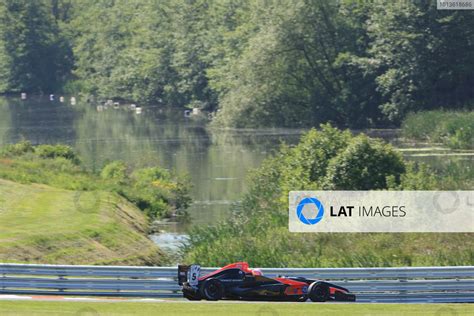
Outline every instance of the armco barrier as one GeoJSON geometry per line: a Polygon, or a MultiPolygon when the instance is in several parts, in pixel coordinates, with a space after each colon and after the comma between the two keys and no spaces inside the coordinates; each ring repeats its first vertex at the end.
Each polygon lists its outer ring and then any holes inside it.
{"type": "MultiPolygon", "coordinates": [[[[138,267],[116,266],[82,266],[60,265],[16,264],[0,264],[0,294],[64,295],[107,296],[136,297],[157,297],[162,298],[181,297],[180,288],[176,281],[177,267],[138,267]]],[[[450,267],[416,267],[394,268],[304,268],[297,269],[289,268],[262,268],[263,273],[268,276],[284,275],[289,276],[301,276],[311,278],[327,280],[347,288],[356,294],[359,302],[474,302],[474,266],[454,266],[450,267]]],[[[202,274],[209,272],[216,268],[202,268],[202,274]]]]}

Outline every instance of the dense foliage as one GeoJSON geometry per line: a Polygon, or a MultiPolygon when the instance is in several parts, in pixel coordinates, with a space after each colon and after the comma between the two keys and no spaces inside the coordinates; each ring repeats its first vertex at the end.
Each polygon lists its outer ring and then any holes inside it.
{"type": "Polygon", "coordinates": [[[429,112],[410,113],[405,119],[402,124],[402,131],[404,136],[411,139],[442,143],[454,149],[474,149],[474,112],[434,111],[427,111],[429,112]]]}
{"type": "Polygon", "coordinates": [[[72,54],[69,43],[64,35],[59,21],[58,10],[59,1],[0,0],[0,92],[14,92],[27,91],[48,93],[60,88],[72,68],[72,54]]]}
{"type": "Polygon", "coordinates": [[[65,92],[86,92],[105,98],[121,98],[158,105],[199,107],[215,111],[215,124],[223,126],[314,126],[324,121],[351,127],[380,126],[397,123],[409,112],[441,108],[467,108],[473,104],[474,68],[474,11],[436,10],[436,1],[346,1],[312,0],[288,1],[180,0],[174,1],[126,0],[0,0],[0,92],[36,91],[47,92],[56,91],[62,82],[65,92]]]}
{"type": "Polygon", "coordinates": [[[187,262],[198,262],[207,266],[219,266],[229,262],[246,260],[255,266],[283,267],[292,266],[305,267],[438,265],[473,264],[474,257],[472,236],[468,234],[342,234],[321,233],[315,234],[293,233],[288,232],[288,194],[290,190],[323,190],[327,189],[356,190],[394,189],[399,190],[431,190],[440,188],[439,179],[426,166],[407,163],[393,147],[363,135],[355,136],[326,125],[319,131],[312,130],[303,136],[299,144],[293,148],[284,147],[274,157],[267,159],[259,169],[252,173],[250,190],[244,197],[242,204],[228,221],[213,227],[198,228],[191,232],[189,243],[184,250],[187,262]]]}
{"type": "Polygon", "coordinates": [[[100,176],[86,170],[80,165],[80,160],[71,147],[64,145],[44,145],[32,146],[27,140],[19,143],[5,146],[0,149],[0,177],[22,183],[41,183],[64,189],[82,191],[100,190],[118,193],[134,204],[151,218],[167,217],[177,215],[185,215],[191,200],[189,194],[189,183],[184,179],[174,176],[167,170],[157,167],[132,170],[123,162],[115,161],[108,164],[101,170],[100,176]]]}

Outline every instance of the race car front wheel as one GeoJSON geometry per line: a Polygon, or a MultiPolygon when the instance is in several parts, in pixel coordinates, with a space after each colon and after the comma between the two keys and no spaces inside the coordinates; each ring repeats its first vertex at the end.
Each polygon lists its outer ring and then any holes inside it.
{"type": "Polygon", "coordinates": [[[330,295],[329,287],[328,285],[321,282],[312,282],[308,289],[308,296],[312,302],[324,302],[328,300],[330,295]]]}
{"type": "Polygon", "coordinates": [[[221,281],[217,279],[211,278],[206,280],[205,280],[201,287],[200,288],[200,292],[201,296],[207,300],[217,300],[222,299],[222,298],[224,294],[224,287],[221,281]]]}

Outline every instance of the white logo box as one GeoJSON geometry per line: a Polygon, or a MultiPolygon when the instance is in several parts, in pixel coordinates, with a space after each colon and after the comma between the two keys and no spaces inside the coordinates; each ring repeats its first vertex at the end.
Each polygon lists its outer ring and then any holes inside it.
{"type": "Polygon", "coordinates": [[[430,232],[474,232],[474,191],[290,191],[289,196],[289,231],[294,232],[430,232]],[[316,218],[321,211],[313,204],[303,204],[301,216],[308,220],[299,220],[297,213],[298,204],[305,198],[315,198],[321,202],[324,208],[324,214],[319,222],[311,225],[307,223],[316,218]]]}

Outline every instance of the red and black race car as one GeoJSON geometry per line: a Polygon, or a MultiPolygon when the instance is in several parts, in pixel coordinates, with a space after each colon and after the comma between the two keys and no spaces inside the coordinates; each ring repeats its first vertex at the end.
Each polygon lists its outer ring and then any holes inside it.
{"type": "Polygon", "coordinates": [[[247,300],[286,301],[294,301],[303,302],[309,299],[314,302],[337,301],[355,301],[356,297],[345,288],[327,282],[299,277],[289,277],[281,276],[274,278],[265,277],[259,269],[250,269],[246,262],[237,262],[226,266],[199,278],[200,270],[200,265],[178,265],[178,283],[182,286],[183,296],[190,300],[217,300],[224,299],[247,300]]]}

